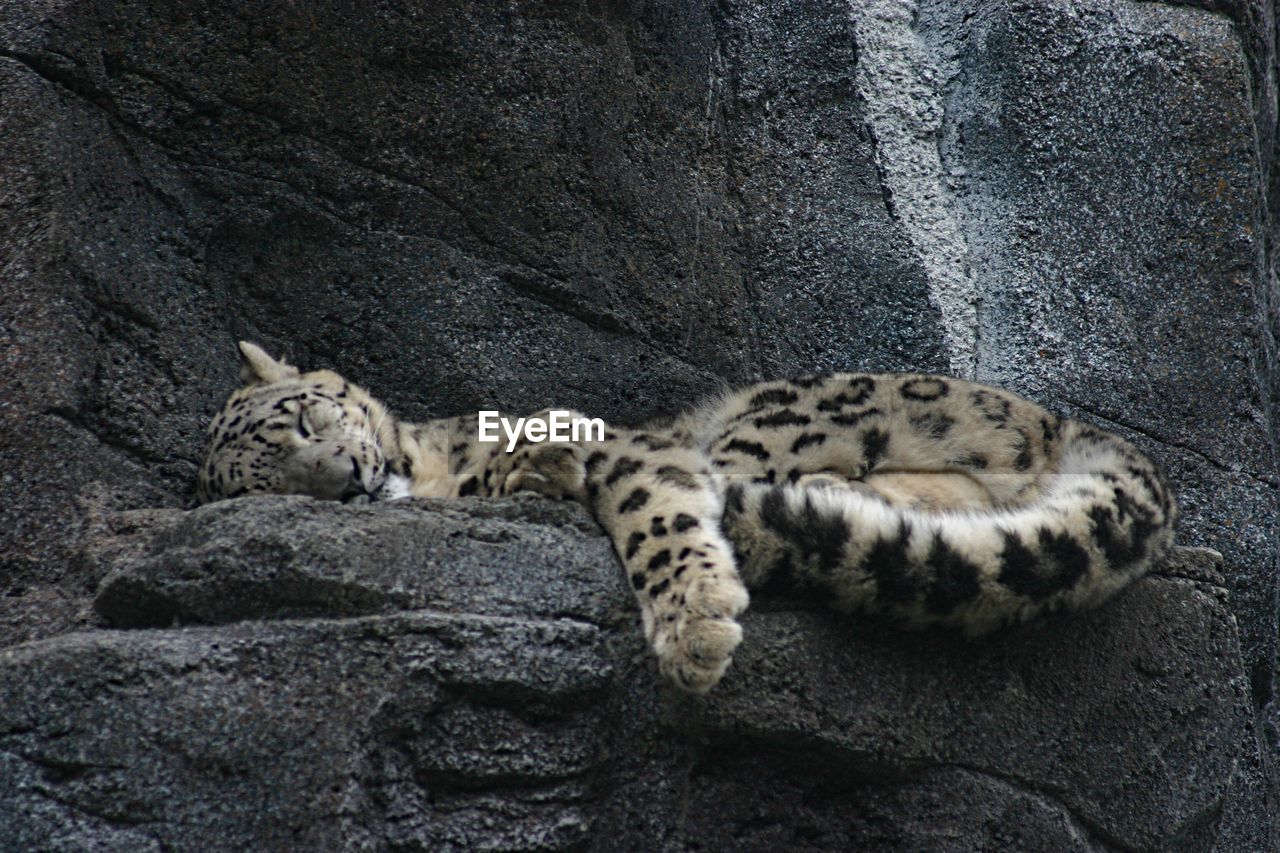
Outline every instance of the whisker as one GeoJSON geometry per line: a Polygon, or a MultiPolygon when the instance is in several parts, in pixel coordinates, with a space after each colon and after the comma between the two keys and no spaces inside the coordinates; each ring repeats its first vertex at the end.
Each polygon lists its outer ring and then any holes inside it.
{"type": "Polygon", "coordinates": [[[378,438],[381,428],[387,417],[387,413],[385,409],[380,412],[378,420],[371,426],[371,433],[367,440],[372,444],[379,445],[378,438]]]}

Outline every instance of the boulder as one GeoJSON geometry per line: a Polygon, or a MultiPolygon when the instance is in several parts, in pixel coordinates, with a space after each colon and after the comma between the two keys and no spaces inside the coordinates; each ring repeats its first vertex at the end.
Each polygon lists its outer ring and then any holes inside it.
{"type": "Polygon", "coordinates": [[[971,641],[947,631],[913,633],[785,600],[765,601],[744,618],[746,639],[728,676],[708,697],[694,699],[660,682],[610,547],[579,507],[529,497],[498,501],[406,501],[356,508],[291,496],[224,501],[194,511],[123,515],[97,555],[109,569],[94,606],[115,629],[73,633],[0,651],[0,819],[20,848],[129,850],[178,848],[469,849],[686,849],[691,846],[808,849],[1208,849],[1220,825],[1253,718],[1237,637],[1213,551],[1183,549],[1108,606],[971,641]]]}

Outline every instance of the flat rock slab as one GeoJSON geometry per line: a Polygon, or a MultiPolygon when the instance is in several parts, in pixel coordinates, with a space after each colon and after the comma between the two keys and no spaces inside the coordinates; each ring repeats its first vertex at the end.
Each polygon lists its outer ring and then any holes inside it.
{"type": "Polygon", "coordinates": [[[612,671],[597,627],[568,620],[527,621],[488,617],[416,614],[337,621],[249,623],[223,628],[73,635],[7,650],[0,662],[0,826],[6,827],[5,849],[114,850],[384,849],[397,840],[412,839],[417,849],[558,848],[580,845],[587,833],[584,775],[600,760],[601,707],[586,698],[601,691],[612,671]]]}
{"type": "Polygon", "coordinates": [[[1164,566],[1097,613],[1057,617],[973,642],[948,632],[912,632],[763,598],[744,620],[746,639],[725,681],[705,699],[684,695],[659,681],[610,546],[579,507],[534,499],[464,502],[408,501],[355,509],[291,497],[222,502],[192,512],[126,513],[93,554],[105,576],[98,611],[118,626],[206,622],[212,625],[79,633],[0,651],[0,820],[22,849],[294,849],[895,849],[1210,850],[1253,725],[1238,639],[1211,551],[1179,549],[1164,566]]]}
{"type": "Polygon", "coordinates": [[[407,500],[356,508],[301,497],[267,497],[218,502],[188,513],[147,511],[143,519],[129,513],[130,533],[98,545],[116,557],[93,604],[97,612],[113,627],[167,627],[177,623],[216,624],[243,620],[319,616],[357,616],[429,607],[433,610],[533,617],[565,616],[599,624],[631,617],[631,596],[615,582],[619,571],[612,549],[582,508],[528,497],[499,502],[407,500]]]}
{"type": "Polygon", "coordinates": [[[845,624],[836,614],[780,611],[750,626],[750,637],[735,660],[735,673],[707,709],[706,728],[722,733],[724,742],[783,739],[816,754],[843,754],[863,779],[915,778],[922,769],[964,769],[1009,788],[1001,802],[1022,795],[1065,817],[1091,845],[1124,849],[1152,849],[1214,830],[1219,808],[1239,764],[1239,733],[1249,727],[1248,683],[1237,661],[1237,629],[1217,590],[1189,581],[1148,578],[1098,612],[1058,618],[970,642],[939,632],[908,634],[845,624]]]}

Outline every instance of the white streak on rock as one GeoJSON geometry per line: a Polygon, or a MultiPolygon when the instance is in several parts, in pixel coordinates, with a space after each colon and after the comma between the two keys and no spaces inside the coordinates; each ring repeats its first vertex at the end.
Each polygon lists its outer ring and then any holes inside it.
{"type": "Polygon", "coordinates": [[[875,143],[876,164],[893,214],[902,223],[927,275],[932,301],[941,315],[951,368],[957,376],[971,378],[976,374],[977,289],[967,265],[967,246],[956,218],[952,216],[938,145],[944,114],[942,87],[946,79],[937,57],[931,54],[916,28],[917,3],[906,0],[850,0],[849,6],[858,42],[859,58],[856,82],[875,143]]]}

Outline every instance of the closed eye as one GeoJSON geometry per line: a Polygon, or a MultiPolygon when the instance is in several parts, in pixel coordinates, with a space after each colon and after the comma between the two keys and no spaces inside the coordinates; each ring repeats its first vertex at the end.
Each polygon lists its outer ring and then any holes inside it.
{"type": "Polygon", "coordinates": [[[304,438],[310,438],[313,433],[308,427],[307,420],[307,409],[304,407],[299,410],[296,428],[300,435],[304,438]]]}

